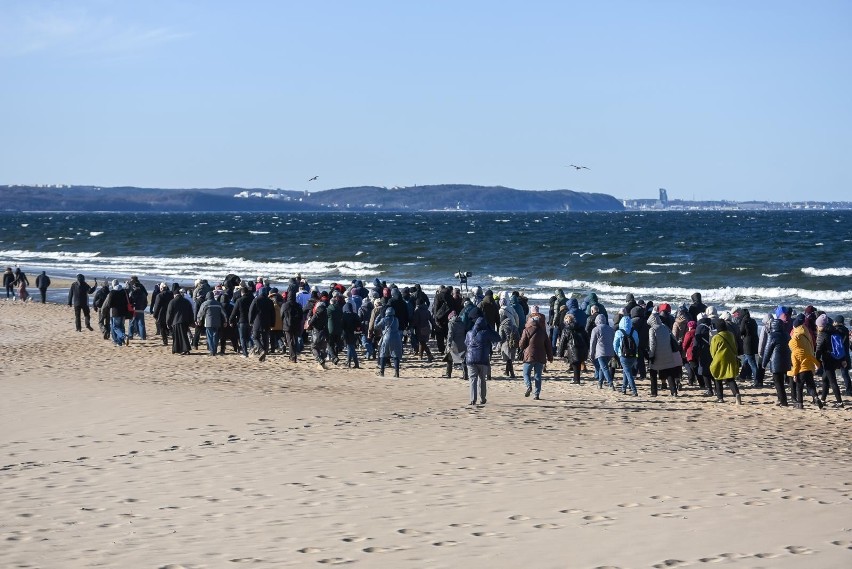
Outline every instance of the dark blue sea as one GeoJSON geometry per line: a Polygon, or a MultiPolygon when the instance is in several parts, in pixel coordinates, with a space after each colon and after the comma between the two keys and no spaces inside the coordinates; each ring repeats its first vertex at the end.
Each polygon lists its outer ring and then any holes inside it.
{"type": "Polygon", "coordinates": [[[557,286],[577,295],[595,291],[607,306],[621,306],[628,291],[645,300],[681,304],[695,291],[702,292],[705,302],[721,308],[746,307],[762,312],[783,303],[800,309],[810,303],[831,313],[852,313],[852,211],[732,212],[669,212],[551,213],[537,214],[440,212],[421,213],[233,213],[161,214],[107,213],[0,213],[0,264],[20,267],[31,276],[44,269],[52,276],[72,277],[80,271],[89,277],[125,279],[135,273],[145,282],[161,281],[190,283],[197,277],[219,282],[230,271],[250,280],[262,274],[279,283],[299,272],[318,285],[377,277],[403,286],[421,283],[428,292],[440,284],[459,284],[453,276],[457,271],[471,271],[470,285],[499,290],[520,290],[544,304],[557,286]]]}

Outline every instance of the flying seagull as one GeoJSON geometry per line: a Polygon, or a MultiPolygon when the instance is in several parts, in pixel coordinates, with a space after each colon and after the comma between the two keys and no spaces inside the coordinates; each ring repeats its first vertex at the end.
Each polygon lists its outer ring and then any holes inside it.
{"type": "Polygon", "coordinates": [[[318,179],[318,176],[315,176],[311,178],[307,181],[311,182],[309,181],[314,181],[318,179]]]}
{"type": "Polygon", "coordinates": [[[589,170],[591,169],[585,166],[572,164],[564,167],[572,167],[576,169],[577,170],[585,169],[589,170]]]}

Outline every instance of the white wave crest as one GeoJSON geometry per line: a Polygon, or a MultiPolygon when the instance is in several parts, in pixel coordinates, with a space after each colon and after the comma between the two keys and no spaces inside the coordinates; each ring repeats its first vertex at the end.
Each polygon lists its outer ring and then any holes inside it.
{"type": "Polygon", "coordinates": [[[597,272],[601,274],[614,274],[620,272],[619,269],[615,268],[609,268],[605,269],[597,269],[597,272]]]}
{"type": "Polygon", "coordinates": [[[852,276],[852,268],[845,267],[833,268],[819,269],[812,267],[806,267],[801,269],[801,272],[807,275],[820,277],[827,276],[852,276]]]}

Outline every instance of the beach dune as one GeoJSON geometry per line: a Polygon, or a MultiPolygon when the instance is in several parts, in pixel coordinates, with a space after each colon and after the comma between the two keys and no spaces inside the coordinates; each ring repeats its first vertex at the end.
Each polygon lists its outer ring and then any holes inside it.
{"type": "Polygon", "coordinates": [[[375,376],[372,369],[318,371],[308,358],[295,365],[273,355],[264,363],[238,357],[174,356],[154,337],[117,349],[94,332],[75,333],[70,307],[0,302],[0,565],[6,567],[303,567],[347,564],[365,567],[543,567],[547,568],[660,567],[852,567],[852,491],[849,410],[777,409],[771,390],[745,390],[743,406],[713,403],[691,389],[683,397],[627,398],[591,384],[571,385],[564,364],[550,366],[540,402],[524,398],[522,382],[501,379],[496,365],[486,406],[467,407],[468,387],[460,378],[441,379],[441,365],[404,361],[401,379],[375,376]]]}

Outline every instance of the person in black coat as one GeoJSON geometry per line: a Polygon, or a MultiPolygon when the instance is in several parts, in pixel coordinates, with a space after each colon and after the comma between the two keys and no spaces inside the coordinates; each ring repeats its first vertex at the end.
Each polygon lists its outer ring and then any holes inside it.
{"type": "Polygon", "coordinates": [[[822,381],[822,391],[820,395],[823,404],[825,403],[830,389],[833,393],[838,406],[844,406],[837,380],[837,370],[846,366],[846,358],[835,358],[832,352],[832,336],[836,334],[834,323],[827,315],[823,314],[816,319],[818,331],[815,347],[815,355],[822,365],[823,370],[822,381]]]}
{"type": "Polygon", "coordinates": [[[269,332],[275,320],[275,312],[274,303],[269,299],[267,290],[264,286],[255,298],[249,308],[249,321],[252,327],[252,338],[259,356],[259,361],[264,361],[269,349],[270,336],[269,332]]]}
{"type": "Polygon", "coordinates": [[[281,307],[281,311],[285,341],[287,345],[289,353],[289,361],[296,363],[299,350],[299,343],[298,341],[302,334],[304,314],[303,309],[296,299],[298,289],[296,285],[291,285],[288,290],[285,301],[281,307]]]}
{"type": "Polygon", "coordinates": [[[311,350],[321,369],[325,369],[325,359],[327,354],[328,340],[328,319],[325,301],[320,300],[316,303],[314,312],[308,321],[308,329],[312,330],[311,346],[311,350]]]}
{"type": "Polygon", "coordinates": [[[852,379],[850,379],[850,368],[852,368],[852,359],[850,359],[850,334],[849,330],[845,325],[845,319],[843,315],[837,315],[834,320],[836,333],[840,335],[843,339],[844,352],[846,355],[846,365],[841,367],[841,374],[844,381],[845,388],[844,393],[847,397],[852,397],[852,379]]]}
{"type": "Polygon", "coordinates": [[[751,369],[751,375],[753,379],[753,387],[758,388],[763,388],[763,380],[758,371],[758,367],[756,357],[758,350],[759,336],[757,322],[751,317],[748,309],[742,309],[739,324],[739,332],[741,339],[743,350],[743,366],[748,365],[751,369]]]}
{"type": "Polygon", "coordinates": [[[166,312],[166,320],[172,336],[172,353],[183,355],[189,354],[191,350],[191,341],[189,335],[189,330],[190,326],[195,320],[191,303],[185,295],[185,291],[181,288],[169,303],[166,312]]]}
{"type": "Polygon", "coordinates": [[[249,312],[253,301],[253,296],[249,287],[246,283],[243,283],[239,290],[239,295],[234,302],[234,306],[230,314],[229,320],[229,324],[236,328],[243,357],[247,358],[249,346],[251,340],[249,312]]]}
{"type": "Polygon", "coordinates": [[[45,271],[42,271],[41,274],[36,277],[36,286],[40,292],[41,300],[42,304],[46,303],[46,298],[47,290],[51,283],[51,279],[47,276],[45,271]]]}
{"type": "Polygon", "coordinates": [[[691,296],[692,304],[688,308],[689,318],[693,321],[697,321],[706,311],[707,307],[702,301],[701,293],[696,292],[691,296]]]}
{"type": "Polygon", "coordinates": [[[93,330],[90,324],[90,314],[88,300],[88,296],[94,291],[97,286],[97,278],[95,281],[95,287],[90,286],[86,281],[83,274],[77,274],[75,282],[70,286],[68,297],[68,306],[73,306],[75,315],[75,327],[76,331],[81,332],[81,312],[85,320],[85,325],[88,330],[93,330]]]}
{"type": "Polygon", "coordinates": [[[788,344],[790,337],[784,330],[782,321],[774,318],[769,325],[769,335],[761,358],[762,362],[762,367],[771,371],[776,392],[778,406],[788,407],[785,385],[785,376],[791,368],[791,351],[788,344]]]}
{"type": "Polygon", "coordinates": [[[157,291],[152,309],[152,313],[157,325],[158,334],[160,335],[164,346],[168,345],[168,331],[169,329],[167,317],[167,309],[170,302],[174,299],[174,295],[165,283],[161,283],[159,286],[155,287],[155,291],[157,291]]]}

